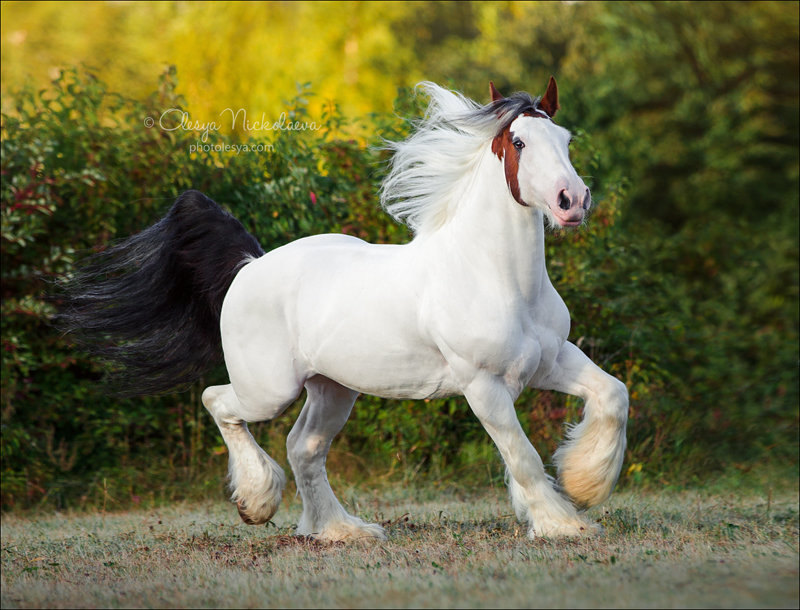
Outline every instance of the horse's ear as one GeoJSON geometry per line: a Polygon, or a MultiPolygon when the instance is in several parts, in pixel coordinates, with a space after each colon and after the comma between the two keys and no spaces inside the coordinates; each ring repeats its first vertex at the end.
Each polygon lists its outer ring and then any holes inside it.
{"type": "Polygon", "coordinates": [[[556,81],[552,75],[550,77],[546,91],[540,102],[539,107],[552,118],[553,118],[560,107],[558,101],[558,94],[556,81]]]}
{"type": "Polygon", "coordinates": [[[504,97],[495,87],[492,81],[490,81],[490,89],[491,97],[493,102],[503,99],[504,97]]]}

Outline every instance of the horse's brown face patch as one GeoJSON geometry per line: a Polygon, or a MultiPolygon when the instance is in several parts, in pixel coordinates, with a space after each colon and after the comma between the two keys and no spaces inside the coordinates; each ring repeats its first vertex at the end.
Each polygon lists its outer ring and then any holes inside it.
{"type": "Polygon", "coordinates": [[[513,140],[513,134],[508,126],[492,140],[492,151],[504,164],[504,169],[506,182],[514,199],[522,206],[529,207],[521,198],[518,177],[519,162],[521,155],[521,149],[517,149],[514,145],[513,140]]]}

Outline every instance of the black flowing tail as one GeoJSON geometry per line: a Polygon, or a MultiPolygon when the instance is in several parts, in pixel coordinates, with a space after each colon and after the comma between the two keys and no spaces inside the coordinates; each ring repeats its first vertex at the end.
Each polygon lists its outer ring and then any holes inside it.
{"type": "Polygon", "coordinates": [[[219,323],[223,300],[237,272],[249,260],[265,254],[256,239],[231,215],[220,208],[214,201],[197,191],[185,191],[176,201],[165,217],[153,226],[88,259],[71,278],[64,282],[64,303],[57,318],[58,325],[76,336],[78,341],[113,367],[112,388],[124,396],[161,394],[187,386],[209,370],[222,356],[219,323]]]}

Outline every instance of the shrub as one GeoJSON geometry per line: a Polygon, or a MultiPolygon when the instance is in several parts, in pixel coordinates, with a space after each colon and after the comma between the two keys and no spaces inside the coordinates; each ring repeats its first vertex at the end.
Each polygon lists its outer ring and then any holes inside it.
{"type": "MultiPolygon", "coordinates": [[[[158,92],[143,102],[119,97],[86,71],[67,70],[45,92],[18,92],[14,113],[2,116],[2,508],[42,504],[58,507],[151,501],[222,492],[225,446],[198,399],[203,386],[225,381],[224,369],[215,370],[186,393],[155,398],[120,399],[107,395],[99,382],[105,370],[50,327],[55,304],[46,297],[55,278],[69,273],[76,259],[156,222],[182,190],[193,187],[206,193],[237,216],[267,250],[306,235],[344,231],[375,242],[403,242],[410,236],[380,210],[376,195],[387,161],[380,140],[407,136],[411,124],[394,116],[371,116],[358,132],[371,134],[358,140],[335,105],[325,110],[316,130],[272,132],[271,138],[209,133],[209,146],[195,150],[199,135],[182,129],[147,128],[144,122],[170,108],[185,110],[173,69],[163,75],[158,92]],[[250,146],[250,152],[234,154],[224,146],[250,146]]],[[[573,313],[572,339],[604,369],[626,381],[631,393],[628,465],[621,482],[645,478],[689,482],[695,474],[736,464],[743,468],[769,456],[796,460],[797,402],[796,237],[779,228],[754,234],[731,217],[721,218],[718,225],[674,235],[628,226],[620,217],[633,187],[608,163],[609,155],[586,133],[579,133],[572,155],[580,173],[594,175],[595,209],[587,228],[550,235],[546,250],[551,278],[573,313]],[[719,266],[719,242],[740,238],[729,263],[719,266]],[[762,265],[778,271],[753,282],[752,270],[762,265]],[[697,302],[696,290],[708,295],[711,285],[721,298],[697,302]],[[715,257],[696,258],[706,247],[715,257]]],[[[473,484],[503,477],[499,457],[463,399],[393,402],[362,396],[332,454],[330,462],[368,477],[444,479],[456,473],[473,484]]],[[[529,389],[517,401],[520,420],[546,461],[561,436],[563,420],[579,418],[580,400],[529,389]]],[[[275,422],[251,426],[258,440],[285,464],[284,441],[300,403],[275,422]]],[[[310,121],[306,108],[307,86],[286,104],[289,121],[310,121]]],[[[400,116],[419,116],[421,101],[402,91],[397,104],[400,116]]]]}

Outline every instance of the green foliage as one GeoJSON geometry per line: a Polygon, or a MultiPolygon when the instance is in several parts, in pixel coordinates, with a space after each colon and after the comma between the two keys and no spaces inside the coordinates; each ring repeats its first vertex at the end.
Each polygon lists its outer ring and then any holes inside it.
{"type": "MultiPolygon", "coordinates": [[[[46,295],[55,293],[54,279],[70,272],[76,259],[139,230],[160,218],[180,191],[196,187],[233,210],[268,250],[302,236],[329,231],[346,231],[374,241],[396,241],[406,236],[406,230],[384,218],[375,199],[385,159],[377,147],[340,137],[346,121],[334,105],[315,123],[308,114],[308,87],[301,87],[296,98],[287,103],[287,123],[311,126],[305,130],[274,130],[271,140],[220,135],[211,129],[206,140],[197,132],[181,128],[174,112],[163,118],[164,109],[185,110],[185,101],[176,93],[175,70],[163,74],[158,92],[142,103],[112,93],[88,71],[65,70],[49,90],[18,92],[14,114],[2,116],[2,245],[3,267],[2,342],[3,507],[46,501],[58,506],[100,501],[105,497],[136,498],[154,494],[172,498],[205,487],[206,469],[215,462],[217,489],[221,471],[220,440],[198,400],[202,382],[188,395],[122,401],[106,395],[100,382],[102,366],[88,359],[49,325],[56,306],[46,295]]],[[[390,137],[408,130],[402,121],[392,116],[376,128],[390,137]]],[[[370,450],[382,443],[376,438],[372,445],[356,434],[353,442],[370,450]]],[[[224,380],[224,370],[217,370],[205,381],[224,380]]],[[[278,427],[285,437],[289,423],[278,427]]]]}
{"type": "Polygon", "coordinates": [[[583,82],[574,108],[602,151],[600,175],[624,170],[630,184],[629,195],[622,201],[620,230],[627,236],[616,272],[603,280],[603,286],[629,286],[625,299],[603,303],[630,325],[632,362],[652,388],[644,403],[633,402],[635,452],[651,455],[653,474],[687,474],[686,465],[749,468],[757,459],[796,459],[798,384],[798,142],[798,3],[720,3],[582,3],[576,11],[587,30],[564,61],[564,73],[583,82]]]}
{"type": "MultiPolygon", "coordinates": [[[[184,396],[165,400],[117,401],[106,397],[96,383],[101,373],[99,366],[83,357],[48,325],[55,308],[44,298],[54,278],[68,272],[77,256],[135,231],[161,215],[176,195],[188,187],[199,188],[224,202],[234,180],[241,180],[240,194],[262,181],[263,170],[255,157],[243,155],[227,160],[231,171],[225,171],[213,153],[186,154],[195,137],[187,132],[145,128],[144,118],[159,115],[163,108],[181,107],[184,102],[175,92],[174,72],[165,74],[158,92],[143,104],[109,93],[91,74],[73,70],[64,72],[47,92],[24,91],[17,96],[15,115],[3,115],[2,168],[3,343],[2,386],[3,504],[12,505],[47,497],[56,503],[87,495],[109,470],[117,481],[122,465],[141,459],[158,446],[160,461],[179,461],[188,466],[184,437],[189,435],[188,424],[174,425],[174,412],[195,411],[196,400],[187,408],[184,396]]],[[[130,489],[143,483],[125,476],[130,489]]]]}
{"type": "MultiPolygon", "coordinates": [[[[625,380],[631,395],[629,451],[621,483],[705,481],[711,472],[744,471],[761,462],[796,463],[798,420],[798,40],[797,3],[636,3],[441,3],[420,5],[413,16],[402,7],[391,9],[372,48],[402,47],[403,53],[360,59],[359,70],[377,83],[381,69],[394,84],[401,71],[450,84],[481,100],[490,77],[504,90],[535,90],[551,72],[558,76],[563,107],[557,120],[577,133],[572,158],[596,197],[588,226],[548,236],[548,270],[573,315],[572,339],[603,368],[625,380]]],[[[28,89],[4,97],[2,123],[2,454],[2,500],[4,508],[45,502],[57,506],[203,493],[221,488],[225,449],[198,399],[201,383],[189,394],[142,400],[113,400],[97,383],[104,371],[49,327],[55,305],[44,297],[53,278],[69,272],[77,258],[155,222],[186,187],[202,190],[234,213],[268,250],[307,234],[344,231],[375,242],[404,242],[409,233],[380,211],[376,194],[387,161],[379,138],[404,139],[424,103],[404,90],[395,103],[395,114],[376,113],[348,121],[328,95],[314,96],[307,85],[282,105],[288,121],[316,125],[307,130],[211,130],[207,136],[180,127],[171,113],[163,130],[157,124],[166,108],[189,109],[178,92],[174,69],[163,74],[157,92],[142,102],[119,96],[88,71],[66,70],[44,91],[28,89]]],[[[439,401],[385,401],[362,396],[330,459],[365,476],[417,477],[502,480],[502,468],[491,443],[462,398],[439,401]]],[[[580,417],[580,400],[544,392],[525,391],[518,402],[519,418],[546,462],[561,436],[563,421],[580,417]]],[[[278,459],[296,407],[276,423],[252,426],[255,434],[278,459]]],[[[278,15],[309,16],[305,7],[273,10],[278,15]]],[[[378,8],[352,9],[356,24],[378,8]]],[[[210,384],[225,378],[220,369],[203,381],[210,384]]],[[[180,91],[197,91],[197,75],[180,91]]],[[[346,88],[341,99],[359,95],[358,88],[346,88]]],[[[356,42],[375,36],[359,29],[356,42]]]]}

